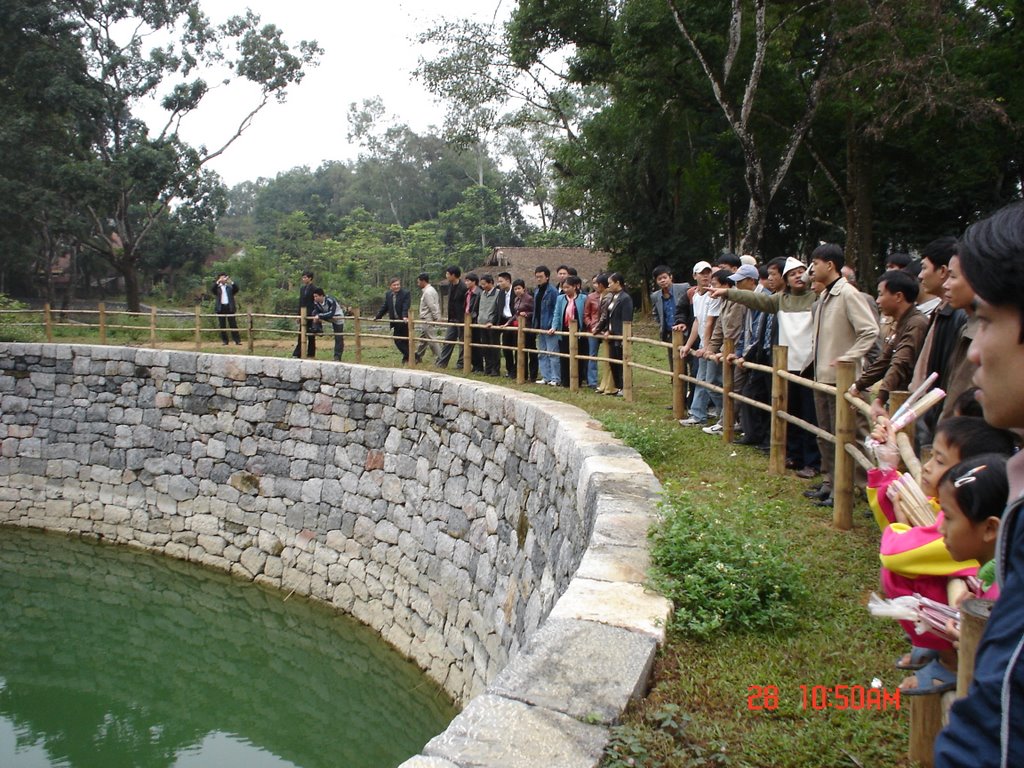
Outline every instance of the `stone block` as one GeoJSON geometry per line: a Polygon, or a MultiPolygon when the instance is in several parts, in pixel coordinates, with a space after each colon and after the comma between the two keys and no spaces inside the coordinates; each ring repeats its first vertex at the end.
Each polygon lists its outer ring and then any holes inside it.
{"type": "Polygon", "coordinates": [[[567,620],[549,620],[533,636],[488,689],[488,693],[557,711],[586,722],[617,723],[629,702],[642,696],[649,680],[657,647],[655,640],[649,635],[587,621],[567,620]]]}
{"type": "Polygon", "coordinates": [[[609,735],[606,728],[581,723],[560,713],[491,695],[485,694],[472,700],[443,733],[430,740],[423,751],[424,756],[444,759],[463,766],[491,766],[505,768],[536,768],[540,766],[557,766],[561,768],[595,768],[599,763],[609,735]]]}

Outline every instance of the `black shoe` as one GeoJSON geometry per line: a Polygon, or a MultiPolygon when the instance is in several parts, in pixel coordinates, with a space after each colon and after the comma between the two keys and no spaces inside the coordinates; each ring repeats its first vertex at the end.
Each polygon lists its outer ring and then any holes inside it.
{"type": "Polygon", "coordinates": [[[759,441],[751,439],[745,438],[735,438],[732,442],[737,445],[754,446],[759,446],[759,441]]]}
{"type": "Polygon", "coordinates": [[[833,497],[830,495],[825,498],[821,500],[813,502],[816,507],[827,507],[829,508],[833,507],[833,497]]]}
{"type": "Polygon", "coordinates": [[[832,488],[824,485],[816,489],[804,491],[803,496],[816,502],[823,501],[832,497],[832,488]]]}

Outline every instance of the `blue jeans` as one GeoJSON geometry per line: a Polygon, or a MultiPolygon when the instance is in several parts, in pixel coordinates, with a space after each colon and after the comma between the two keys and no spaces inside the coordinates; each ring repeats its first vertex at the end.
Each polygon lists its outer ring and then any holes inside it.
{"type": "MultiPolygon", "coordinates": [[[[598,364],[597,360],[587,361],[587,382],[589,387],[596,387],[598,384],[598,364]]],[[[589,355],[596,358],[600,347],[600,340],[597,338],[589,338],[589,355]]]]}
{"type": "MultiPolygon", "coordinates": [[[[690,412],[691,417],[700,421],[705,421],[708,417],[708,404],[714,404],[717,410],[721,413],[722,403],[722,394],[707,389],[698,385],[695,392],[690,412]]],[[[699,359],[697,377],[699,381],[706,382],[720,386],[722,382],[721,366],[717,362],[701,357],[699,359]]]]}
{"type": "Polygon", "coordinates": [[[548,381],[553,381],[558,382],[560,379],[559,358],[555,357],[550,354],[543,353],[558,352],[558,337],[554,335],[549,335],[545,333],[540,333],[537,337],[537,347],[540,353],[539,358],[539,378],[548,381]]]}

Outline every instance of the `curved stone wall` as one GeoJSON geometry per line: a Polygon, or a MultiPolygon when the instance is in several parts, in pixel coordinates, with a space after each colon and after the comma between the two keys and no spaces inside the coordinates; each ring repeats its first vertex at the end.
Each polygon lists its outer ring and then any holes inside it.
{"type": "Polygon", "coordinates": [[[123,348],[0,343],[0,522],[90,535],[206,564],[243,577],[330,603],[371,626],[468,706],[410,765],[506,764],[596,765],[610,724],[646,682],[668,603],[642,590],[647,561],[646,534],[660,486],[641,459],[576,408],[500,387],[426,373],[301,361],[123,348]]]}

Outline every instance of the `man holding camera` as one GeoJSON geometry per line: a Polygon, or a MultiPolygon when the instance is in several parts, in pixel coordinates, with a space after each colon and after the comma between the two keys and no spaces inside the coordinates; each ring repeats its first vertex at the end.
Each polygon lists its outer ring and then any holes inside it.
{"type": "Polygon", "coordinates": [[[239,346],[241,342],[236,319],[236,306],[235,295],[240,288],[226,273],[222,272],[217,275],[216,280],[212,287],[211,292],[215,297],[215,311],[218,316],[218,320],[221,331],[222,344],[227,346],[229,342],[227,328],[230,326],[234,343],[239,346]]]}

